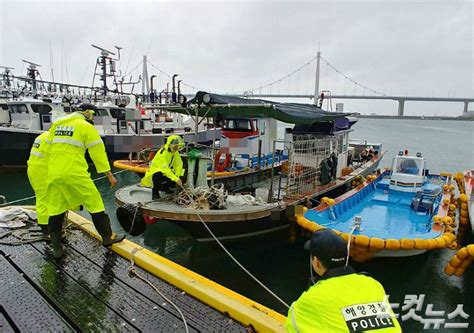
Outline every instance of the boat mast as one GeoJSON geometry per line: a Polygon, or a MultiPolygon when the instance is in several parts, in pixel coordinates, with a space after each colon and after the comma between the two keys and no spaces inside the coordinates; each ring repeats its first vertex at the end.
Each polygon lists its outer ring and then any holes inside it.
{"type": "Polygon", "coordinates": [[[115,46],[118,52],[118,59],[111,58],[116,54],[101,47],[91,44],[91,46],[101,51],[101,55],[97,58],[96,65],[96,71],[99,66],[100,73],[94,72],[94,76],[99,76],[102,82],[102,86],[100,89],[104,98],[109,90],[107,86],[107,77],[114,77],[116,72],[116,61],[120,60],[120,53],[121,47],[115,46]],[[107,66],[110,66],[110,73],[107,73],[107,66]]]}

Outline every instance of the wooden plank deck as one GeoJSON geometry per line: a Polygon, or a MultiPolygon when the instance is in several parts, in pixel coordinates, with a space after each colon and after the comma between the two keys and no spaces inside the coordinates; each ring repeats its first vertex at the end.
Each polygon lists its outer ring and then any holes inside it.
{"type": "MultiPolygon", "coordinates": [[[[18,241],[14,234],[6,234],[9,230],[0,228],[0,235],[8,235],[1,238],[0,253],[0,326],[0,332],[32,331],[95,332],[115,331],[120,332],[157,332],[184,331],[184,324],[178,312],[151,287],[143,281],[129,275],[131,262],[104,247],[96,240],[77,228],[68,229],[65,256],[58,260],[51,257],[49,247],[44,241],[16,246],[6,244],[18,241]]],[[[174,286],[138,267],[134,268],[177,305],[183,313],[191,332],[246,332],[249,328],[174,286]]]]}

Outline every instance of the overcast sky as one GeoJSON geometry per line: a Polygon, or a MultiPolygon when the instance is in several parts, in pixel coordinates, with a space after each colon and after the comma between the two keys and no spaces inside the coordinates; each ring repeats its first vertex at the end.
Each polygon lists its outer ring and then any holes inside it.
{"type": "MultiPolygon", "coordinates": [[[[98,51],[90,46],[91,42],[114,51],[114,44],[123,47],[123,56],[119,66],[124,74],[135,68],[146,53],[150,62],[167,73],[179,73],[182,81],[201,89],[217,92],[234,92],[259,87],[282,77],[308,62],[320,48],[323,57],[345,75],[372,89],[393,95],[473,97],[473,7],[471,1],[390,1],[234,2],[70,1],[14,1],[0,0],[0,65],[15,67],[14,74],[25,75],[25,67],[20,60],[25,59],[41,64],[42,79],[51,80],[51,57],[56,81],[90,85],[98,51]]],[[[313,62],[286,80],[271,86],[271,93],[313,93],[315,65],[313,62]]],[[[356,86],[322,62],[320,88],[336,94],[372,94],[356,86]]],[[[444,115],[461,115],[462,103],[417,103],[406,103],[406,114],[444,115]]],[[[357,111],[364,113],[396,114],[397,106],[396,102],[358,102],[345,100],[345,111],[357,111]]],[[[155,86],[164,86],[166,77],[149,65],[149,74],[159,74],[155,86]]],[[[141,70],[139,66],[126,76],[137,78],[141,70]]],[[[270,87],[261,91],[269,94],[270,87]]],[[[310,99],[298,101],[311,103],[310,99]]]]}

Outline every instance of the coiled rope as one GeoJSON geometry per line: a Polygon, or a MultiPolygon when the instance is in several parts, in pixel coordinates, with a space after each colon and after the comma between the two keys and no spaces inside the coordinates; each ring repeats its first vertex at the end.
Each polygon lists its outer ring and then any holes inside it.
{"type": "MultiPolygon", "coordinates": [[[[0,235],[0,245],[15,246],[30,244],[38,242],[47,241],[43,235],[41,229],[33,229],[27,225],[16,229],[5,232],[0,235]],[[18,241],[3,241],[2,239],[9,237],[10,235],[18,239],[18,241]]],[[[70,234],[72,230],[77,229],[81,225],[88,223],[83,223],[78,225],[68,224],[63,228],[63,233],[70,234]]],[[[29,220],[28,219],[27,223],[35,224],[37,223],[29,220]]],[[[67,220],[67,214],[64,219],[67,220]]]]}
{"type": "Polygon", "coordinates": [[[206,209],[213,208],[222,209],[225,205],[228,195],[222,183],[216,184],[210,187],[199,187],[192,189],[184,190],[180,192],[176,195],[175,202],[176,204],[190,208],[197,209],[206,209]]]}

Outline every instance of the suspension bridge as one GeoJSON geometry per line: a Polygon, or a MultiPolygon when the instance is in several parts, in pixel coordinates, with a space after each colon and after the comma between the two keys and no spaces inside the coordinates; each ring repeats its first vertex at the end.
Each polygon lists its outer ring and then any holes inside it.
{"type": "MultiPolygon", "coordinates": [[[[227,92],[222,94],[239,97],[251,98],[282,99],[302,99],[311,100],[316,105],[320,96],[321,68],[321,61],[326,66],[326,70],[330,70],[340,76],[344,81],[343,94],[333,94],[327,90],[323,90],[326,94],[326,98],[330,98],[334,101],[343,100],[380,100],[393,101],[398,103],[398,111],[397,115],[401,117],[405,116],[405,102],[441,102],[460,103],[462,106],[462,114],[466,114],[469,110],[469,103],[474,102],[474,97],[459,97],[449,96],[445,97],[437,96],[415,96],[386,94],[379,90],[371,88],[354,79],[349,75],[340,70],[326,59],[322,57],[320,51],[305,63],[289,73],[270,82],[254,88],[232,93],[227,92]],[[297,90],[301,85],[299,81],[303,81],[303,85],[307,89],[311,87],[314,78],[314,91],[303,93],[290,93],[291,87],[295,86],[297,90]],[[307,71],[306,78],[302,78],[304,69],[311,70],[311,66],[316,62],[316,70],[313,78],[309,75],[310,71],[307,71]],[[347,84],[353,85],[353,94],[345,94],[347,84]],[[361,90],[363,94],[355,94],[357,89],[361,90]],[[286,88],[281,86],[283,86],[287,83],[286,88]]],[[[197,90],[207,90],[197,88],[193,85],[182,82],[182,85],[188,88],[188,92],[184,93],[191,98],[197,90]]],[[[148,61],[152,67],[168,78],[173,77],[148,61]]],[[[329,77],[328,72],[325,77],[329,77]]],[[[331,82],[325,82],[326,85],[331,82]]]]}
{"type": "MultiPolygon", "coordinates": [[[[324,93],[325,100],[331,102],[327,108],[332,107],[332,103],[341,100],[365,100],[392,101],[398,104],[398,117],[405,117],[405,103],[410,102],[434,102],[457,103],[462,105],[462,115],[468,114],[470,103],[474,102],[474,97],[456,97],[448,92],[448,96],[435,96],[431,94],[420,96],[385,93],[379,89],[374,89],[362,83],[343,71],[321,56],[321,52],[317,52],[317,54],[301,65],[287,74],[269,82],[250,89],[246,89],[238,91],[217,91],[204,87],[199,88],[194,85],[180,79],[175,82],[179,74],[170,74],[161,69],[150,61],[147,56],[143,56],[142,60],[128,71],[128,63],[123,75],[119,68],[121,80],[115,81],[116,91],[124,93],[122,84],[131,86],[131,91],[126,94],[142,95],[144,101],[152,94],[171,93],[182,94],[188,97],[194,97],[195,93],[200,90],[226,95],[249,98],[282,99],[306,99],[315,104],[322,103],[320,92],[324,93]],[[141,94],[133,92],[134,87],[141,83],[142,89],[141,94]],[[137,81],[132,82],[132,74],[140,74],[137,81]],[[124,79],[130,74],[129,82],[124,79]],[[154,87],[163,87],[163,90],[155,89],[154,87]],[[148,75],[148,65],[150,69],[151,76],[148,75]],[[324,86],[325,90],[320,90],[320,86],[324,86]],[[172,80],[172,87],[169,86],[172,80]]],[[[64,88],[68,91],[74,88],[93,91],[98,88],[59,83],[60,89],[64,88]]],[[[53,82],[36,80],[44,85],[56,84],[53,77],[53,82]]],[[[6,72],[8,80],[8,67],[6,72]]],[[[105,92],[108,88],[103,88],[105,92]]]]}

